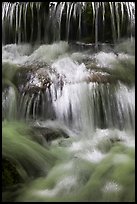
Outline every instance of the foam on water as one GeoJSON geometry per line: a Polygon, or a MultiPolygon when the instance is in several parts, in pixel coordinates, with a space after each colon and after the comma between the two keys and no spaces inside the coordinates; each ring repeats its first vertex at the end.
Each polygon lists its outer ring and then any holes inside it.
{"type": "MultiPolygon", "coordinates": [[[[48,128],[54,131],[62,131],[69,137],[65,138],[62,135],[45,145],[44,142],[37,143],[26,129],[27,135],[23,132],[23,128],[9,124],[3,125],[3,138],[4,154],[14,158],[15,155],[22,168],[26,168],[27,175],[35,177],[27,183],[23,183],[23,188],[19,189],[15,201],[64,201],[68,200],[73,201],[108,201],[111,197],[111,193],[116,193],[116,197],[111,199],[121,201],[126,194],[129,201],[134,199],[133,193],[128,198],[127,192],[127,185],[134,190],[134,158],[135,140],[134,136],[135,90],[134,85],[130,86],[118,80],[116,84],[91,82],[86,80],[90,74],[85,64],[78,62],[73,54],[69,52],[68,44],[63,42],[47,45],[42,45],[30,51],[26,46],[23,51],[18,50],[17,46],[11,45],[3,47],[3,62],[26,65],[40,65],[48,63],[51,67],[46,68],[55,70],[55,72],[48,72],[52,83],[49,89],[48,96],[46,91],[43,93],[50,98],[48,110],[54,110],[56,116],[51,120],[47,114],[47,107],[42,108],[47,118],[40,118],[28,120],[29,124],[33,128],[45,129],[45,135],[48,128]],[[12,50],[16,50],[15,54],[12,50]],[[37,170],[40,169],[41,173],[37,170]]],[[[117,55],[112,52],[102,52],[95,53],[95,55],[88,53],[90,60],[100,67],[107,67],[108,69],[118,64],[118,60],[123,60],[123,54],[117,55]]],[[[9,104],[10,98],[16,98],[14,90],[10,87],[6,100],[3,100],[3,106],[9,104]]],[[[33,101],[34,93],[27,98],[27,109],[33,101]]],[[[38,77],[32,83],[39,85],[38,77]]],[[[35,138],[43,137],[47,137],[39,133],[35,138]]],[[[124,55],[125,59],[129,62],[128,55],[124,55]]],[[[38,96],[43,99],[40,92],[38,96]]],[[[82,60],[82,54],[78,59],[82,60]]],[[[29,119],[29,110],[28,111],[27,116],[29,119]]],[[[102,77],[106,76],[103,72],[102,77]]]]}
{"type": "Polygon", "coordinates": [[[31,45],[29,44],[24,44],[20,45],[16,44],[7,44],[9,45],[2,46],[2,62],[5,63],[3,62],[8,62],[10,63],[22,65],[23,64],[27,61],[30,54],[32,53],[33,49],[31,45]]]}

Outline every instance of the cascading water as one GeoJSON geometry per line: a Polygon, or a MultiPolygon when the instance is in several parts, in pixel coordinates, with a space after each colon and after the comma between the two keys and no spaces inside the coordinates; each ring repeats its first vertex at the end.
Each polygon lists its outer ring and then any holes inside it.
{"type": "Polygon", "coordinates": [[[120,39],[120,37],[125,37],[127,34],[131,37],[135,36],[133,32],[134,30],[135,8],[133,2],[94,2],[90,3],[86,2],[49,2],[45,3],[41,2],[17,2],[13,3],[9,2],[2,2],[2,21],[3,43],[7,43],[11,42],[15,43],[26,42],[34,42],[39,41],[47,43],[55,41],[64,40],[70,41],[73,40],[85,40],[88,38],[92,43],[96,43],[106,41],[115,41],[120,39]],[[129,26],[124,26],[127,24],[129,26]],[[112,30],[110,33],[110,29],[112,30]]]}
{"type": "Polygon", "coordinates": [[[67,201],[82,202],[135,202],[135,196],[135,82],[135,58],[134,23],[135,8],[133,2],[50,2],[46,3],[42,2],[2,2],[2,38],[3,42],[2,49],[2,158],[3,165],[2,172],[2,179],[3,187],[2,200],[9,202],[31,202],[35,201],[42,202],[63,202],[67,201]],[[84,43],[87,36],[89,40],[88,44],[84,43]],[[107,41],[112,43],[104,43],[107,41]]]}

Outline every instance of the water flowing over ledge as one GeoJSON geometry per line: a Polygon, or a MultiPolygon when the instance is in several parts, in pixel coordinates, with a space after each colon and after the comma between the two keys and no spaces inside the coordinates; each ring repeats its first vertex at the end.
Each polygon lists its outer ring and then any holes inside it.
{"type": "Polygon", "coordinates": [[[135,196],[135,53],[134,22],[135,2],[38,2],[2,2],[2,30],[3,34],[2,57],[2,198],[3,202],[49,202],[135,202],[135,196]],[[88,36],[88,44],[84,41],[88,36]],[[107,34],[106,30],[111,31],[107,34]]]}
{"type": "Polygon", "coordinates": [[[107,41],[111,42],[115,42],[122,37],[128,36],[132,38],[134,36],[135,18],[135,6],[134,2],[44,2],[13,2],[15,3],[7,2],[2,2],[2,28],[3,44],[11,42],[13,43],[28,42],[38,42],[47,43],[55,41],[63,40],[70,41],[75,40],[86,41],[86,39],[90,42],[95,43],[97,47],[98,42],[103,42],[107,41]]]}

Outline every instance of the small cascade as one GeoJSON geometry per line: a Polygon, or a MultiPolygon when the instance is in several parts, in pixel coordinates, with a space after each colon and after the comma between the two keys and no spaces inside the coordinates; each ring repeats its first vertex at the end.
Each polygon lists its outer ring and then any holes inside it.
{"type": "Polygon", "coordinates": [[[70,55],[67,42],[62,42],[49,45],[43,45],[34,50],[27,45],[22,46],[22,50],[19,45],[6,45],[3,49],[3,61],[13,62],[13,56],[11,56],[12,52],[16,53],[14,56],[14,63],[20,64],[20,66],[37,66],[37,68],[25,77],[27,81],[23,89],[21,84],[19,87],[20,93],[18,98],[17,107],[18,117],[22,119],[23,118],[28,121],[35,120],[56,120],[75,130],[89,132],[94,131],[98,128],[118,128],[119,130],[128,129],[134,129],[134,113],[135,109],[134,98],[135,97],[134,90],[127,87],[122,82],[114,84],[112,79],[108,80],[111,72],[116,73],[115,66],[121,68],[117,61],[121,62],[122,58],[126,60],[130,60],[127,55],[119,54],[119,58],[113,53],[107,53],[102,51],[92,55],[91,59],[97,64],[98,68],[104,69],[108,67],[108,73],[103,72],[103,70],[98,72],[88,70],[84,63],[78,63],[75,59],[75,53],[70,55]],[[47,49],[49,54],[45,56],[47,49]],[[66,52],[68,56],[62,54],[66,52]],[[47,62],[50,65],[46,65],[47,62]],[[40,68],[41,65],[44,68],[40,68]]]}
{"type": "MultiPolygon", "coordinates": [[[[29,120],[46,120],[48,119],[60,121],[69,127],[78,131],[85,131],[87,135],[89,129],[89,132],[94,131],[98,128],[117,128],[121,130],[126,129],[134,129],[135,126],[134,121],[134,113],[135,109],[134,101],[135,99],[134,90],[128,90],[128,88],[122,84],[117,85],[114,89],[114,84],[99,84],[95,82],[87,84],[87,82],[63,83],[65,84],[58,83],[58,80],[56,79],[51,86],[44,91],[40,91],[36,93],[31,92],[23,93],[20,99],[19,106],[19,113],[20,117],[29,120]]],[[[71,65],[67,62],[66,62],[69,67],[71,65]]]]}
{"type": "Polygon", "coordinates": [[[135,202],[135,196],[135,73],[135,2],[2,2],[2,9],[2,202],[10,202],[93,202],[135,202]]]}
{"type": "Polygon", "coordinates": [[[2,118],[4,119],[6,118],[8,120],[15,120],[17,117],[17,100],[16,89],[15,91],[14,87],[10,86],[5,89],[4,90],[2,93],[2,118]]]}
{"type": "Polygon", "coordinates": [[[65,40],[70,41],[75,40],[82,41],[86,38],[89,38],[92,43],[95,43],[96,47],[98,42],[102,42],[108,40],[108,38],[114,43],[122,37],[130,36],[131,38],[134,36],[135,16],[135,8],[133,2],[94,2],[90,3],[86,2],[51,2],[47,3],[39,2],[13,2],[15,3],[7,2],[2,2],[2,32],[3,30],[2,40],[4,44],[14,42],[12,43],[29,42],[35,42],[48,43],[61,40],[65,40]],[[100,33],[103,33],[104,37],[101,37],[100,33]],[[89,12],[89,16],[85,13],[88,11],[89,12]],[[111,24],[111,31],[109,26],[107,25],[111,24]],[[89,22],[89,17],[90,19],[90,25],[89,22]],[[107,35],[104,33],[108,33],[107,35]]]}

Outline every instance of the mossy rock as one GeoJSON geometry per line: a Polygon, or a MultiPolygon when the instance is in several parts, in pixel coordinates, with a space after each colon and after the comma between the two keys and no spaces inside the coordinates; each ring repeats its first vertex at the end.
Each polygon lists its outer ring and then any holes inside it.
{"type": "Polygon", "coordinates": [[[12,81],[16,72],[17,71],[19,67],[17,65],[6,62],[4,63],[2,63],[2,78],[8,79],[8,80],[12,81]]]}
{"type": "Polygon", "coordinates": [[[59,138],[69,138],[69,137],[63,130],[57,129],[59,130],[54,130],[50,128],[42,127],[34,127],[31,136],[32,134],[33,139],[37,141],[37,142],[41,144],[43,143],[43,139],[44,139],[49,143],[53,140],[55,140],[59,138]]]}
{"type": "Polygon", "coordinates": [[[110,70],[110,75],[111,73],[114,77],[127,85],[134,85],[135,81],[135,67],[134,60],[132,61],[121,60],[116,66],[115,69],[110,70]]]}
{"type": "Polygon", "coordinates": [[[16,184],[23,183],[23,180],[20,175],[17,169],[17,168],[16,164],[10,161],[8,160],[10,159],[8,159],[4,157],[3,159],[2,157],[2,190],[5,191],[6,189],[11,187],[15,185],[16,184]]]}
{"type": "Polygon", "coordinates": [[[19,68],[17,65],[6,62],[4,63],[2,63],[2,90],[3,90],[8,87],[10,86],[16,89],[16,85],[15,87],[16,84],[14,82],[14,78],[16,74],[16,73],[19,68]]]}

